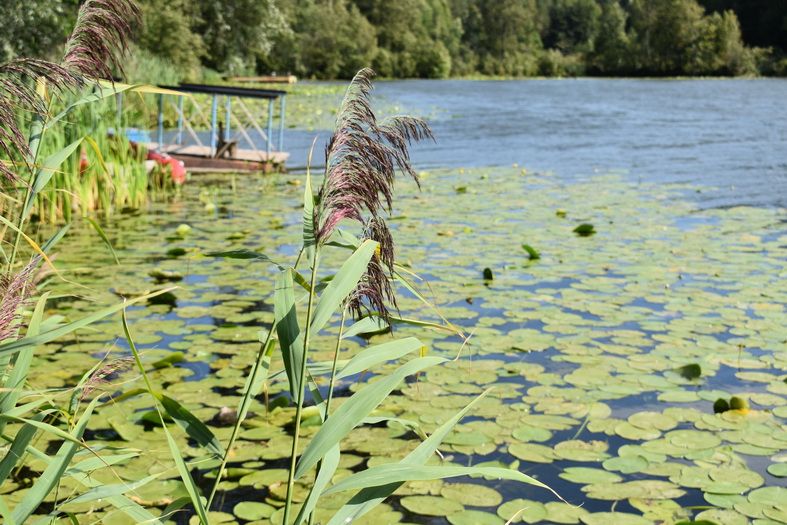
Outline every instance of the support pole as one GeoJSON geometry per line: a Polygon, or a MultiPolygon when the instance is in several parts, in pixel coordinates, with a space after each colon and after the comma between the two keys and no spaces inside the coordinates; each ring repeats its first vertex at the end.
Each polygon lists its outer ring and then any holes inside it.
{"type": "Polygon", "coordinates": [[[228,95],[225,98],[225,109],[224,136],[223,138],[225,142],[229,141],[231,137],[231,99],[228,95]]]}
{"type": "Polygon", "coordinates": [[[210,138],[211,156],[215,156],[217,152],[218,140],[218,135],[217,124],[218,118],[217,114],[218,108],[218,99],[216,95],[213,95],[212,99],[211,120],[211,131],[210,138]]]}
{"type": "Polygon", "coordinates": [[[273,99],[268,99],[268,112],[267,135],[267,160],[270,161],[272,150],[272,139],[273,117],[273,99]]]}
{"type": "Polygon", "coordinates": [[[123,116],[123,92],[116,93],[116,109],[117,125],[116,134],[118,135],[125,134],[125,130],[122,129],[123,123],[122,114],[123,116]]]}
{"type": "Polygon", "coordinates": [[[158,94],[158,111],[157,124],[158,122],[157,139],[158,149],[163,152],[164,138],[164,98],[163,94],[158,94]]]}
{"type": "Polygon", "coordinates": [[[285,114],[286,96],[282,95],[280,99],[280,117],[279,128],[278,147],[279,151],[284,152],[283,144],[283,140],[285,120],[285,114]]]}
{"type": "Polygon", "coordinates": [[[184,118],[184,97],[179,95],[178,100],[178,125],[177,144],[182,146],[183,140],[184,118]]]}

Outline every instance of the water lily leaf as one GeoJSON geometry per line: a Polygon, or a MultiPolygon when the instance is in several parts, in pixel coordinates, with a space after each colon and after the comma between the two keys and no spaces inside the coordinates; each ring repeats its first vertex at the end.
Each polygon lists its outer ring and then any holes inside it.
{"type": "Polygon", "coordinates": [[[625,474],[629,474],[641,471],[648,467],[649,463],[646,459],[640,456],[629,456],[625,457],[615,457],[608,459],[603,462],[603,467],[607,470],[618,471],[625,474]]]}
{"type": "Polygon", "coordinates": [[[787,463],[776,463],[769,466],[767,470],[770,475],[777,477],[787,477],[787,463]]]}
{"type": "Polygon", "coordinates": [[[590,236],[596,233],[596,231],[593,225],[589,223],[583,223],[574,228],[573,232],[580,236],[585,237],[590,236]]]}
{"type": "Polygon", "coordinates": [[[476,510],[462,510],[462,511],[452,514],[447,517],[448,521],[451,525],[504,525],[505,522],[500,518],[494,514],[476,510]]]}
{"type": "Polygon", "coordinates": [[[439,494],[446,498],[455,500],[465,505],[477,507],[489,507],[501,505],[503,499],[499,492],[491,488],[476,484],[454,483],[444,484],[439,494]]]}
{"type": "Polygon", "coordinates": [[[584,484],[605,483],[614,483],[624,480],[621,476],[601,469],[582,467],[568,467],[558,476],[574,483],[584,484]]]}
{"type": "Polygon", "coordinates": [[[676,367],[675,372],[685,379],[690,380],[696,379],[700,377],[702,373],[702,369],[700,365],[695,363],[691,363],[677,368],[676,367]]]}
{"type": "Polygon", "coordinates": [[[552,436],[552,432],[546,429],[538,427],[523,427],[516,430],[512,433],[512,437],[520,441],[527,442],[533,441],[540,442],[548,441],[552,436]]]}
{"type": "Polygon", "coordinates": [[[505,503],[498,508],[497,512],[498,516],[505,520],[514,523],[518,523],[522,522],[530,524],[537,523],[545,519],[548,513],[546,507],[542,503],[535,501],[523,499],[515,499],[505,503]]]}
{"type": "Polygon", "coordinates": [[[185,356],[182,352],[176,351],[177,352],[172,352],[163,358],[156,361],[152,363],[153,368],[160,369],[172,366],[177,363],[183,362],[185,360],[185,356]]]}
{"type": "Polygon", "coordinates": [[[666,439],[673,445],[683,448],[697,450],[714,448],[721,444],[721,440],[715,435],[711,433],[691,430],[675,430],[666,434],[666,439]]]}
{"type": "Polygon", "coordinates": [[[528,258],[531,260],[537,260],[541,258],[541,256],[539,252],[531,246],[527,244],[522,244],[522,247],[524,251],[528,254],[528,258]]]}
{"type": "Polygon", "coordinates": [[[399,500],[402,506],[409,511],[422,516],[446,516],[460,512],[464,509],[462,504],[455,501],[440,497],[432,496],[408,496],[399,500]]]}
{"type": "Polygon", "coordinates": [[[560,458],[575,461],[602,461],[610,457],[606,452],[608,447],[607,443],[602,441],[591,441],[572,440],[559,443],[554,447],[555,454],[560,458]]]}
{"type": "Polygon", "coordinates": [[[652,521],[641,516],[627,513],[615,512],[598,512],[584,515],[580,518],[582,523],[586,525],[651,525],[652,521]]]}
{"type": "Polygon", "coordinates": [[[748,498],[749,502],[757,504],[766,505],[777,507],[784,506],[787,499],[787,488],[775,486],[756,489],[749,493],[748,498]]]}

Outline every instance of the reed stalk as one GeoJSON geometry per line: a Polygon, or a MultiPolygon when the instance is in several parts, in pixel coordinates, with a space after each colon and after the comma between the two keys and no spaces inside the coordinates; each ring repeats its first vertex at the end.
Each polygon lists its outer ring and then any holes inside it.
{"type": "Polygon", "coordinates": [[[294,489],[295,473],[298,456],[297,454],[305,393],[305,383],[308,353],[310,341],[312,314],[316,292],[317,274],[319,262],[319,246],[314,249],[312,261],[312,268],[306,318],[306,325],[304,329],[302,361],[299,372],[299,389],[297,395],[297,400],[293,441],[291,453],[283,521],[284,525],[289,523],[294,489]]]}

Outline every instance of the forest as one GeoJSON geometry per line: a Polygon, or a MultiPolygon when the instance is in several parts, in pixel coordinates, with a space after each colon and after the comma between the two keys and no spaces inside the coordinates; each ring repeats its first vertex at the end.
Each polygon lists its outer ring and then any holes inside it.
{"type": "MultiPolygon", "coordinates": [[[[771,0],[397,0],[141,0],[144,22],[135,38],[134,62],[125,70],[135,81],[161,80],[161,71],[173,79],[209,80],[221,75],[292,74],[306,78],[329,79],[350,78],[361,67],[371,66],[384,78],[407,78],[571,76],[695,76],[787,75],[787,2],[771,0]]],[[[78,0],[12,0],[1,5],[0,60],[18,56],[51,57],[62,46],[74,21],[78,0]]]]}

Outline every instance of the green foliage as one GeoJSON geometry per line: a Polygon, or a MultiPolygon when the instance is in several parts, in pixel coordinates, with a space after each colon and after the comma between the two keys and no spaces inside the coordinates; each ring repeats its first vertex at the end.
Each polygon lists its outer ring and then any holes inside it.
{"type": "MultiPolygon", "coordinates": [[[[129,79],[172,83],[181,79],[219,81],[221,75],[290,73],[314,79],[350,78],[360,67],[372,66],[382,77],[404,78],[409,77],[436,78],[477,74],[505,76],[650,75],[714,75],[785,74],[787,67],[783,29],[787,23],[787,4],[780,2],[730,0],[477,0],[249,0],[140,0],[144,23],[137,40],[140,58],[133,60],[126,72],[129,79]]],[[[76,0],[46,0],[39,2],[11,1],[0,7],[5,26],[0,31],[0,58],[24,54],[47,57],[57,53],[75,13],[76,0]]]]}
{"type": "MultiPolygon", "coordinates": [[[[168,67],[187,72],[197,72],[201,65],[201,59],[207,55],[206,46],[202,36],[193,29],[200,19],[197,4],[186,0],[146,0],[142,3],[143,15],[143,22],[138,41],[140,49],[149,61],[162,56],[168,67]]],[[[158,73],[160,68],[151,71],[146,67],[136,69],[134,77],[130,76],[135,81],[147,81],[150,79],[141,77],[146,74],[158,73]]],[[[132,53],[133,59],[138,60],[139,53],[132,53]]]]}
{"type": "Polygon", "coordinates": [[[54,58],[60,51],[75,21],[78,4],[77,0],[38,0],[34,2],[26,0],[6,0],[0,3],[0,18],[3,22],[0,31],[0,63],[17,56],[54,58]]]}

